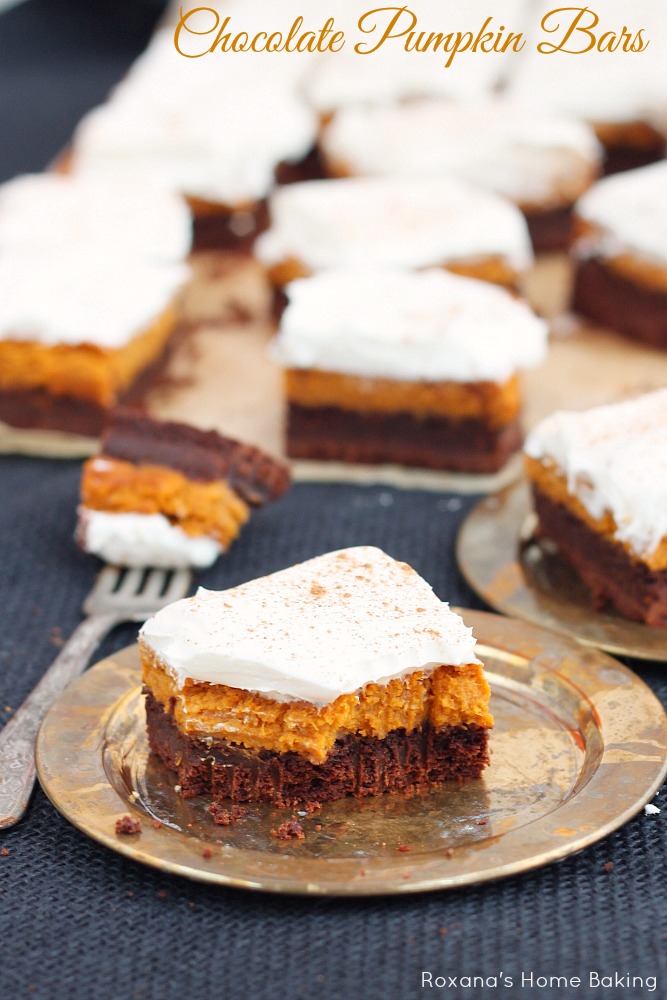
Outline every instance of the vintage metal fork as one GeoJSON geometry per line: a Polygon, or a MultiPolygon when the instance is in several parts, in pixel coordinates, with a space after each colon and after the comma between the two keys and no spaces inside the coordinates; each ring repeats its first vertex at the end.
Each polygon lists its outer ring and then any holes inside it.
{"type": "Polygon", "coordinates": [[[49,669],[0,733],[0,829],[11,827],[19,821],[27,807],[35,779],[35,741],[40,724],[49,709],[73,679],[82,673],[97,646],[113,627],[124,621],[144,621],[162,607],[186,595],[191,583],[191,573],[186,570],[122,568],[107,566],[100,573],[93,588],[82,605],[86,617],[77,627],[49,669]]]}

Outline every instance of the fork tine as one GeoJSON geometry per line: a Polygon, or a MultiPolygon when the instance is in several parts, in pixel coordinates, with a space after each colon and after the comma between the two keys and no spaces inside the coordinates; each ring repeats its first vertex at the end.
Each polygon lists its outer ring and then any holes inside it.
{"type": "Polygon", "coordinates": [[[84,610],[88,614],[87,606],[93,601],[104,599],[113,593],[123,570],[119,567],[106,565],[97,576],[95,582],[84,603],[84,610]]]}
{"type": "Polygon", "coordinates": [[[185,596],[190,588],[192,575],[188,570],[185,569],[175,570],[169,584],[165,596],[165,603],[171,603],[185,596]]]}
{"type": "Polygon", "coordinates": [[[162,595],[170,570],[151,568],[148,572],[142,591],[142,597],[149,599],[157,599],[162,595]]]}
{"type": "Polygon", "coordinates": [[[145,574],[145,569],[141,568],[128,568],[124,577],[122,580],[117,592],[118,595],[124,597],[130,597],[138,594],[145,574]]]}

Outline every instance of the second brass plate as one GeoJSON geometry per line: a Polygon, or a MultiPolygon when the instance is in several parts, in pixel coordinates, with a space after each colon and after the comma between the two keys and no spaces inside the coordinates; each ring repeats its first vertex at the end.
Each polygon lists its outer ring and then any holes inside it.
{"type": "Polygon", "coordinates": [[[667,663],[667,630],[627,620],[612,610],[599,611],[594,608],[588,590],[571,567],[562,560],[552,545],[535,537],[536,518],[532,512],[529,485],[524,481],[481,501],[473,508],[461,528],[457,542],[457,558],[460,569],[470,586],[492,607],[499,611],[568,635],[585,645],[592,646],[614,654],[667,663]]]}
{"type": "Polygon", "coordinates": [[[655,794],[667,770],[667,717],[653,693],[630,670],[611,658],[542,629],[481,612],[462,611],[463,619],[474,629],[493,692],[492,707],[496,722],[491,739],[491,762],[483,780],[444,788],[410,798],[391,796],[326,803],[318,814],[300,817],[305,834],[304,840],[283,842],[270,833],[292,814],[261,805],[249,805],[246,816],[227,827],[215,826],[203,800],[183,800],[174,787],[175,776],[148,753],[137,646],[104,660],[72,684],[46,717],[37,741],[39,780],[55,806],[82,831],[113,850],[157,869],[216,884],[277,892],[337,896],[393,894],[463,886],[522,872],[558,860],[599,840],[631,818],[655,794]],[[141,821],[142,832],[134,837],[115,834],[115,821],[127,813],[141,821]]]}

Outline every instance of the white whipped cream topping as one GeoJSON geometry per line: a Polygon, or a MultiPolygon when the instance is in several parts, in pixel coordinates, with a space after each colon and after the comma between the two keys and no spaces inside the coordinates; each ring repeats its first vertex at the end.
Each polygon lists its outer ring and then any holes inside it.
{"type": "MultiPolygon", "coordinates": [[[[342,52],[327,54],[319,60],[305,79],[304,88],[308,98],[322,114],[344,107],[366,103],[380,103],[427,96],[441,96],[460,99],[470,99],[488,94],[498,85],[517,53],[459,51],[449,67],[444,67],[450,53],[439,51],[405,51],[405,37],[386,41],[381,48],[366,57],[354,51],[356,42],[369,46],[376,43],[384,26],[388,25],[392,14],[381,14],[364,20],[368,29],[374,21],[378,26],[376,33],[365,33],[357,27],[358,17],[373,8],[355,3],[355,15],[347,33],[350,40],[342,52]]],[[[497,31],[502,24],[510,31],[517,32],[524,30],[526,10],[532,0],[496,0],[491,8],[486,0],[467,0],[463,8],[443,5],[442,0],[421,0],[417,5],[406,5],[418,16],[417,33],[471,31],[475,36],[492,14],[493,19],[486,31],[497,31]]],[[[410,26],[411,20],[407,13],[399,19],[395,30],[410,26]]]]}
{"type": "Polygon", "coordinates": [[[151,45],[107,103],[86,114],[74,135],[75,169],[84,174],[109,175],[126,182],[158,183],[180,193],[231,206],[242,205],[265,197],[274,184],[274,168],[282,161],[299,161],[314,146],[317,118],[298,94],[292,75],[276,73],[273,60],[250,53],[227,57],[214,53],[202,59],[186,59],[175,50],[172,31],[159,31],[151,45]]]}
{"type": "Polygon", "coordinates": [[[646,167],[620,173],[601,180],[583,196],[577,205],[577,215],[594,226],[597,231],[591,235],[583,237],[577,244],[576,251],[581,257],[593,254],[609,258],[629,252],[667,266],[667,160],[646,167]]]}
{"type": "Polygon", "coordinates": [[[58,252],[62,249],[84,247],[94,251],[102,247],[122,255],[140,255],[158,261],[180,261],[189,254],[192,236],[192,222],[188,206],[180,196],[155,184],[126,183],[114,177],[90,178],[45,173],[20,176],[0,186],[0,253],[16,249],[58,252]]]}
{"type": "Polygon", "coordinates": [[[185,263],[161,263],[102,250],[94,252],[87,246],[50,252],[33,249],[0,253],[0,339],[34,341],[50,346],[60,344],[74,345],[91,344],[108,349],[122,348],[164,312],[188,277],[189,271],[185,263]]]}
{"type": "MultiPolygon", "coordinates": [[[[582,4],[561,8],[550,0],[542,0],[531,14],[532,32],[528,33],[527,44],[514,65],[507,92],[510,97],[539,109],[540,113],[550,110],[576,115],[595,124],[620,124],[643,120],[667,131],[667,61],[665,57],[665,7],[659,0],[636,0],[630,5],[624,0],[608,0],[588,7],[599,16],[599,24],[594,30],[598,39],[608,30],[618,34],[626,25],[633,36],[639,27],[650,44],[641,52],[625,52],[620,45],[615,52],[591,50],[577,56],[566,52],[546,53],[536,50],[539,43],[553,44],[563,39],[566,31],[582,4]],[[542,18],[553,11],[557,11],[546,22],[553,29],[560,24],[560,29],[549,32],[541,27],[542,18]]],[[[580,30],[575,31],[566,46],[574,50],[585,48],[590,39],[580,30]]],[[[590,14],[585,14],[580,22],[583,27],[592,21],[590,14]]]]}
{"type": "Polygon", "coordinates": [[[616,538],[641,557],[649,556],[667,535],[667,388],[630,401],[599,407],[583,412],[557,412],[540,423],[528,436],[525,446],[526,453],[535,459],[552,462],[566,479],[569,492],[577,497],[593,518],[600,518],[609,511],[617,526],[616,538]]]}
{"type": "Polygon", "coordinates": [[[476,662],[472,633],[415,571],[374,547],[357,547],[330,553],[221,593],[200,589],[195,597],[176,602],[156,614],[141,628],[141,637],[181,686],[187,678],[257,692],[279,701],[303,700],[322,706],[371,682],[382,684],[418,670],[430,671],[442,664],[460,665],[476,662]]]}
{"type": "Polygon", "coordinates": [[[600,167],[601,149],[591,128],[578,120],[543,113],[537,117],[534,111],[506,101],[490,100],[481,103],[459,104],[441,100],[422,100],[396,105],[352,107],[339,111],[325,130],[321,142],[326,157],[333,165],[341,165],[353,175],[398,176],[434,176],[449,174],[477,184],[522,205],[560,204],[574,201],[600,167]]]}
{"type": "Polygon", "coordinates": [[[496,256],[503,258],[519,273],[532,264],[532,250],[525,221],[516,207],[502,198],[456,179],[443,177],[417,179],[397,178],[355,178],[326,181],[312,181],[284,186],[275,192],[270,201],[271,227],[255,242],[255,253],[263,263],[269,266],[294,257],[312,271],[330,268],[373,264],[404,267],[421,267],[457,261],[496,256]]]}
{"type": "Polygon", "coordinates": [[[132,567],[205,568],[213,564],[223,550],[218,542],[210,537],[189,535],[161,514],[113,513],[80,507],[78,535],[83,548],[88,552],[111,564],[132,567]]]}
{"type": "Polygon", "coordinates": [[[278,336],[271,347],[275,358],[286,367],[324,370],[369,377],[411,380],[474,382],[479,381],[505,381],[520,368],[536,365],[546,357],[548,332],[546,323],[534,315],[527,305],[499,287],[472,279],[457,276],[438,269],[415,272],[364,269],[349,271],[326,271],[286,286],[289,303],[283,315],[278,336]]]}

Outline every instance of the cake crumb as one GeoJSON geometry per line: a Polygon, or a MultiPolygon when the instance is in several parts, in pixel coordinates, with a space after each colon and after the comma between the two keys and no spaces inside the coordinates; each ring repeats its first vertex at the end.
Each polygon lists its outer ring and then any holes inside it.
{"type": "Polygon", "coordinates": [[[310,591],[311,595],[317,598],[324,596],[327,592],[325,587],[315,581],[311,585],[310,591]]]}
{"type": "Polygon", "coordinates": [[[314,829],[316,832],[320,832],[322,829],[322,825],[318,823],[319,824],[315,824],[314,829]]]}
{"type": "Polygon", "coordinates": [[[657,815],[661,812],[660,808],[648,802],[644,807],[644,811],[646,815],[657,815]]]}
{"type": "Polygon", "coordinates": [[[139,819],[134,819],[128,815],[126,815],[116,821],[115,826],[115,831],[117,835],[136,835],[141,833],[141,823],[139,819]]]}
{"type": "Polygon", "coordinates": [[[448,929],[445,927],[440,927],[439,929],[439,933],[440,937],[446,937],[448,933],[448,929]]]}
{"type": "Polygon", "coordinates": [[[612,861],[608,861],[603,865],[603,869],[605,873],[611,873],[614,869],[615,865],[612,861]]]}
{"type": "Polygon", "coordinates": [[[215,824],[222,826],[229,826],[233,822],[246,816],[248,811],[244,806],[234,805],[230,809],[223,807],[219,802],[212,802],[207,808],[207,812],[211,815],[215,824]]]}
{"type": "Polygon", "coordinates": [[[11,856],[10,855],[10,851],[6,848],[3,847],[0,851],[0,856],[5,857],[11,856]]]}
{"type": "Polygon", "coordinates": [[[487,819],[480,819],[476,821],[476,825],[481,826],[487,825],[488,821],[487,819]]]}
{"type": "Polygon", "coordinates": [[[213,852],[211,848],[207,847],[202,851],[202,857],[207,860],[213,857],[213,852]]]}
{"type": "Polygon", "coordinates": [[[62,635],[60,626],[54,626],[51,630],[50,639],[51,643],[58,647],[62,647],[65,641],[62,635]]]}
{"type": "Polygon", "coordinates": [[[454,851],[451,847],[445,850],[445,855],[450,858],[454,855],[454,851]]]}
{"type": "Polygon", "coordinates": [[[398,845],[396,849],[397,851],[402,853],[406,853],[410,851],[410,846],[406,844],[403,843],[398,845]]]}
{"type": "Polygon", "coordinates": [[[271,836],[284,841],[292,839],[303,840],[305,836],[302,826],[297,820],[293,819],[284,822],[275,830],[271,830],[271,836]]]}
{"type": "Polygon", "coordinates": [[[167,898],[167,892],[164,890],[159,890],[156,894],[158,899],[162,900],[166,900],[167,898]]]}
{"type": "Polygon", "coordinates": [[[151,824],[155,829],[159,829],[163,827],[163,823],[161,821],[157,819],[153,819],[151,824]]]}

